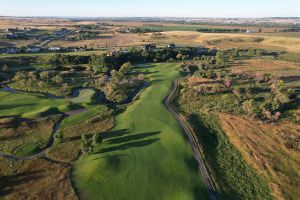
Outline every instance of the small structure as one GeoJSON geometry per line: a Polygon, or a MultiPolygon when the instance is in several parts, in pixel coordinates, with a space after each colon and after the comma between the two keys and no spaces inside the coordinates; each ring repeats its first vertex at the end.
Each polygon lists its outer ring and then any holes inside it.
{"type": "Polygon", "coordinates": [[[176,49],[176,45],[173,43],[169,44],[168,43],[167,47],[172,49],[176,49]]]}
{"type": "Polygon", "coordinates": [[[246,33],[258,33],[258,31],[256,30],[246,30],[246,33]]]}
{"type": "Polygon", "coordinates": [[[61,47],[49,47],[48,50],[51,51],[60,51],[61,49],[61,47]]]}
{"type": "Polygon", "coordinates": [[[41,51],[41,48],[40,47],[32,46],[28,46],[26,50],[27,53],[37,53],[41,51]]]}
{"type": "Polygon", "coordinates": [[[156,45],[152,44],[148,44],[144,46],[144,50],[149,51],[155,50],[156,49],[156,45]]]}
{"type": "Polygon", "coordinates": [[[23,39],[27,38],[27,35],[24,33],[8,33],[2,36],[4,37],[2,38],[7,39],[23,39]]]}

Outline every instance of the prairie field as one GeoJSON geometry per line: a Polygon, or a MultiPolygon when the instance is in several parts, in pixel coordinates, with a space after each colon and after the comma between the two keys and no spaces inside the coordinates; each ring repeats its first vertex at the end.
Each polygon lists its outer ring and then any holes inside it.
{"type": "Polygon", "coordinates": [[[296,138],[300,139],[300,125],[286,122],[274,125],[266,124],[260,124],[256,121],[251,120],[249,118],[226,114],[219,114],[220,122],[224,131],[232,144],[241,152],[243,159],[258,171],[268,181],[271,188],[276,199],[297,199],[300,195],[300,157],[299,152],[291,148],[291,141],[296,138]]]}

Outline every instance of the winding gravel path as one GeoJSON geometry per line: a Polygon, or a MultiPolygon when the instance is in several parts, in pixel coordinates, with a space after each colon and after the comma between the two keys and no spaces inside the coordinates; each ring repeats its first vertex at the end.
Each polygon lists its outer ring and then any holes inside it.
{"type": "Polygon", "coordinates": [[[178,86],[178,80],[173,81],[173,87],[171,92],[169,94],[165,99],[164,103],[166,107],[172,114],[177,120],[185,133],[187,136],[193,150],[194,156],[197,161],[198,161],[199,165],[199,169],[204,180],[206,187],[208,190],[209,196],[211,200],[216,200],[217,198],[214,187],[212,183],[213,183],[209,175],[203,160],[202,157],[198,141],[191,128],[187,123],[183,116],[179,113],[178,113],[176,108],[173,107],[170,103],[176,93],[178,86]]]}

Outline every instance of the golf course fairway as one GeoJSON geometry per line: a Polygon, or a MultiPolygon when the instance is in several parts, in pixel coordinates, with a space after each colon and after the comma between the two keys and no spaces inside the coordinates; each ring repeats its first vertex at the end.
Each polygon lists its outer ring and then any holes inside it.
{"type": "Polygon", "coordinates": [[[198,164],[193,156],[192,150],[185,137],[179,124],[169,111],[164,107],[163,100],[170,92],[172,85],[172,81],[180,76],[179,71],[180,64],[151,64],[147,65],[139,65],[136,70],[144,74],[150,80],[150,84],[141,95],[139,100],[136,101],[126,109],[126,111],[116,117],[116,126],[104,136],[104,142],[96,147],[94,154],[87,156],[82,156],[76,162],[72,172],[72,179],[80,198],[84,199],[111,200],[191,200],[208,199],[208,195],[198,168],[198,164]]]}

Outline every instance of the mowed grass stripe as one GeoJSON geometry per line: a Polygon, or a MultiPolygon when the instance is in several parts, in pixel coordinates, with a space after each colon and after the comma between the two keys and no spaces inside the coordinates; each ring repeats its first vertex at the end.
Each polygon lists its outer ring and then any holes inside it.
{"type": "Polygon", "coordinates": [[[116,126],[110,132],[106,133],[104,143],[96,148],[97,153],[89,156],[81,157],[76,163],[73,172],[73,180],[80,195],[85,199],[125,200],[146,199],[152,200],[155,199],[173,200],[208,199],[207,192],[198,169],[198,166],[192,154],[192,150],[187,142],[179,125],[173,116],[168,112],[163,104],[163,99],[169,93],[172,84],[172,80],[180,76],[178,70],[179,64],[154,64],[156,65],[143,66],[139,66],[137,70],[146,73],[146,75],[151,81],[150,85],[141,96],[142,97],[126,109],[128,110],[116,117],[116,126]]]}

